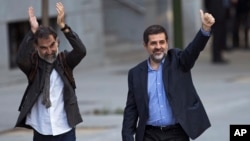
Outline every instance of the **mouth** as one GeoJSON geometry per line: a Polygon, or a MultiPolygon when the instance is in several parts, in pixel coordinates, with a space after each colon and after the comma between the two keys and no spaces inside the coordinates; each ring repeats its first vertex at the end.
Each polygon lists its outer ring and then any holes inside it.
{"type": "Polygon", "coordinates": [[[164,54],[163,53],[162,51],[156,51],[154,52],[153,53],[153,54],[158,55],[164,54]]]}
{"type": "Polygon", "coordinates": [[[47,54],[46,57],[48,58],[52,58],[56,55],[53,53],[51,54],[47,54]]]}
{"type": "Polygon", "coordinates": [[[161,47],[160,49],[155,49],[154,48],[153,53],[159,54],[164,53],[164,51],[161,47]]]}
{"type": "Polygon", "coordinates": [[[47,60],[53,60],[57,57],[56,56],[55,54],[49,54],[51,55],[46,55],[45,58],[47,60]]]}

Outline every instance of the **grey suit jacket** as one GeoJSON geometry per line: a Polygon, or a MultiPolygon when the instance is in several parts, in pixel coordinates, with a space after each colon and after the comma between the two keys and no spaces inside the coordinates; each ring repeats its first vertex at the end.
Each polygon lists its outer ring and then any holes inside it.
{"type": "MultiPolygon", "coordinates": [[[[193,84],[190,70],[194,65],[200,53],[204,48],[209,38],[208,36],[205,36],[199,31],[194,39],[184,50],[174,49],[170,49],[168,52],[163,65],[163,80],[164,86],[167,91],[166,95],[172,108],[175,117],[177,121],[182,127],[190,138],[195,139],[209,127],[210,127],[210,123],[202,103],[197,93],[193,84]]],[[[122,131],[122,137],[123,141],[134,141],[134,133],[136,141],[143,141],[144,134],[145,128],[149,113],[148,109],[148,105],[147,82],[148,70],[147,61],[145,60],[130,70],[128,76],[128,93],[127,100],[124,112],[123,124],[122,131]]]]}

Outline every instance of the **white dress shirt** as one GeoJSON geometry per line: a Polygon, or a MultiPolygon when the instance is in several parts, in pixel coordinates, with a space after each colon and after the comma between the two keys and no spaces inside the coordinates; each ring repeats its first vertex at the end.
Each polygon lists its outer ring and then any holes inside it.
{"type": "Polygon", "coordinates": [[[42,100],[43,96],[41,94],[39,97],[37,101],[32,108],[31,111],[27,116],[26,120],[26,124],[31,126],[32,127],[38,132],[43,135],[59,135],[67,132],[71,130],[72,128],[68,125],[66,113],[64,109],[63,91],[63,87],[64,85],[62,80],[57,72],[56,72],[54,68],[50,76],[50,93],[51,107],[47,108],[42,104],[42,100]]]}

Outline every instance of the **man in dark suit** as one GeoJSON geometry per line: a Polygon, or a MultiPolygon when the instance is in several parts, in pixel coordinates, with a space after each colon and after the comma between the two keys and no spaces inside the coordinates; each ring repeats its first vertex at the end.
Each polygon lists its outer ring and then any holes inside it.
{"type": "Polygon", "coordinates": [[[147,28],[144,32],[144,46],[149,54],[149,58],[130,70],[128,76],[128,93],[123,122],[122,133],[122,141],[134,141],[134,133],[136,141],[189,141],[189,138],[195,139],[205,131],[210,125],[210,123],[202,103],[197,93],[193,84],[190,71],[199,55],[199,54],[204,48],[209,38],[211,27],[214,24],[215,20],[212,15],[208,13],[204,13],[201,9],[200,11],[202,23],[202,27],[192,42],[183,50],[176,49],[176,48],[168,50],[168,36],[166,31],[161,25],[153,25],[147,28]]]}

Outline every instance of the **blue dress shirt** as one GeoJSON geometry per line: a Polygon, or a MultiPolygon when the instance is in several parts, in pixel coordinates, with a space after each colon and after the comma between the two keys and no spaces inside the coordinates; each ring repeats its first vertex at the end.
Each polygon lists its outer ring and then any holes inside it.
{"type": "Polygon", "coordinates": [[[149,60],[148,58],[148,87],[149,107],[149,118],[147,122],[147,125],[160,126],[172,125],[176,123],[171,107],[169,104],[166,94],[167,92],[167,90],[165,90],[162,78],[162,68],[164,61],[164,60],[161,62],[159,67],[158,70],[154,70],[150,65],[149,60]]]}

